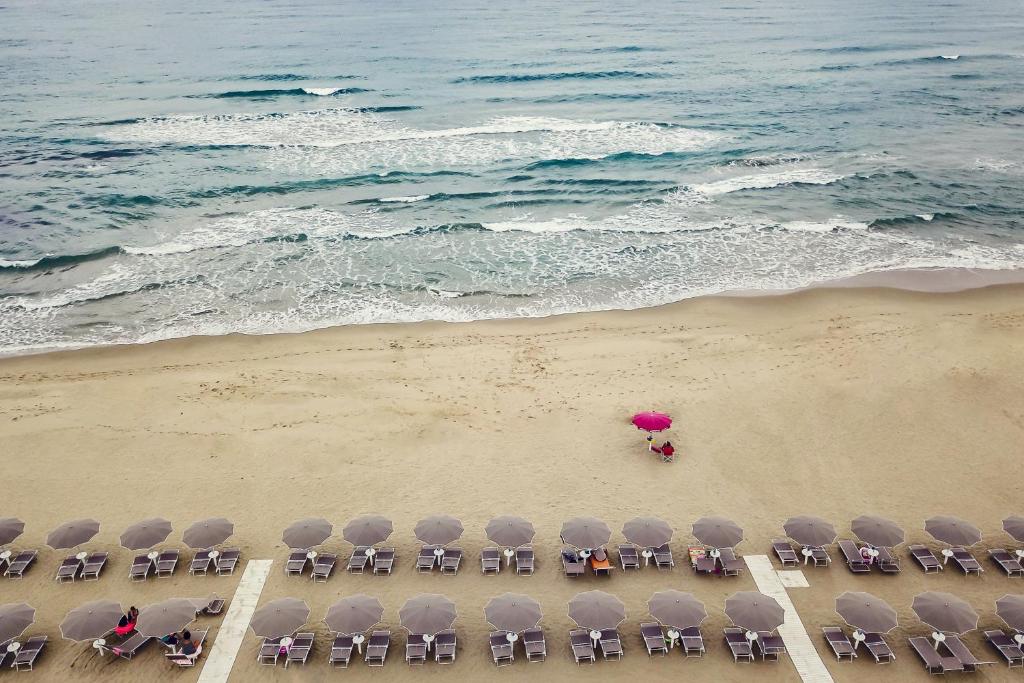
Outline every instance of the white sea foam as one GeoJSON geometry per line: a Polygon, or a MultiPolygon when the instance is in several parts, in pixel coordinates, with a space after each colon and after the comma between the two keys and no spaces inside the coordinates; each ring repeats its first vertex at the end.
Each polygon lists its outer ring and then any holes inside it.
{"type": "Polygon", "coordinates": [[[687,188],[696,193],[708,196],[714,196],[743,190],[756,189],[766,189],[795,184],[803,184],[826,185],[841,180],[844,176],[835,172],[817,168],[801,168],[765,173],[732,177],[710,182],[691,185],[687,188]]]}
{"type": "Polygon", "coordinates": [[[321,96],[329,96],[346,89],[342,87],[303,87],[302,89],[306,94],[321,96]]]}
{"type": "Polygon", "coordinates": [[[31,267],[39,263],[41,259],[27,260],[10,260],[0,259],[0,268],[26,268],[31,267]]]}
{"type": "Polygon", "coordinates": [[[935,214],[933,213],[925,213],[921,214],[914,214],[918,217],[925,221],[931,222],[930,221],[934,220],[935,214]]]}
{"type": "Polygon", "coordinates": [[[960,59],[960,55],[941,55],[939,56],[943,59],[950,60],[958,60],[960,59]]]}
{"type": "Polygon", "coordinates": [[[378,200],[383,203],[414,203],[422,201],[429,198],[430,195],[415,195],[413,196],[403,196],[382,198],[378,200]]]}

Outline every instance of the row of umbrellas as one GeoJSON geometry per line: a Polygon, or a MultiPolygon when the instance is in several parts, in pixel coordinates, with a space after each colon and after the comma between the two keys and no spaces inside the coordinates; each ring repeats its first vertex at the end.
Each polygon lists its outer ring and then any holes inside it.
{"type": "MultiPolygon", "coordinates": [[[[170,521],[160,518],[149,518],[129,526],[120,537],[121,546],[133,550],[144,550],[164,542],[173,529],[170,521]]],[[[183,533],[183,542],[191,548],[206,549],[225,542],[234,532],[234,524],[227,519],[218,517],[197,521],[183,533]]],[[[91,541],[100,531],[100,522],[90,518],[82,518],[63,523],[48,534],[45,544],[55,549],[70,549],[91,541]]],[[[0,522],[0,546],[10,544],[24,532],[25,523],[18,518],[2,518],[0,522]]]]}

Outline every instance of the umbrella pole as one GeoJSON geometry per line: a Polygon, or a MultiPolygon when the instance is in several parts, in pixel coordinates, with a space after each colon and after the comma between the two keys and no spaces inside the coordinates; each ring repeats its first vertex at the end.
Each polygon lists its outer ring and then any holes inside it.
{"type": "Polygon", "coordinates": [[[649,452],[653,452],[653,434],[649,432],[646,438],[648,444],[649,452]]]}

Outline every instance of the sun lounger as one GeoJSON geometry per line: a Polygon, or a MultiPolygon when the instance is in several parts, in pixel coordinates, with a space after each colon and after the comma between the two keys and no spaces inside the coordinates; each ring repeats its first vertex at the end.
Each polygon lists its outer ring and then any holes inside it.
{"type": "Polygon", "coordinates": [[[197,631],[192,631],[192,639],[196,644],[196,649],[192,654],[176,653],[165,653],[167,660],[178,665],[180,667],[186,668],[195,666],[198,659],[202,652],[208,630],[197,631]]]}
{"type": "Polygon", "coordinates": [[[162,551],[158,556],[156,562],[156,576],[165,578],[172,576],[176,568],[179,558],[179,551],[175,549],[162,551]]]}
{"type": "Polygon", "coordinates": [[[984,632],[985,637],[987,642],[1003,656],[1007,663],[1009,668],[1020,667],[1024,667],[1024,650],[1010,637],[1001,630],[990,630],[984,632]]]}
{"type": "Polygon", "coordinates": [[[772,541],[772,548],[774,553],[779,560],[783,568],[792,567],[797,567],[799,563],[797,555],[789,542],[784,540],[777,539],[772,541]]]}
{"type": "Polygon", "coordinates": [[[843,661],[845,658],[852,662],[857,656],[856,651],[852,643],[841,628],[831,626],[822,628],[825,639],[838,661],[843,661]]]}
{"type": "Polygon", "coordinates": [[[730,548],[721,548],[718,560],[721,565],[724,576],[739,576],[743,570],[744,566],[744,562],[735,555],[734,549],[730,548]]]}
{"type": "Polygon", "coordinates": [[[811,559],[816,567],[821,566],[828,567],[831,563],[831,557],[825,548],[820,546],[810,548],[811,552],[811,559]]]}
{"type": "Polygon", "coordinates": [[[301,575],[304,571],[309,559],[307,555],[307,551],[301,550],[291,552],[284,566],[284,571],[286,575],[301,575]]]}
{"type": "Polygon", "coordinates": [[[395,548],[382,548],[376,552],[373,558],[373,574],[390,574],[393,568],[395,556],[395,548]]]}
{"type": "Polygon", "coordinates": [[[623,570],[630,569],[640,569],[640,561],[638,549],[635,545],[629,544],[622,544],[618,546],[618,552],[620,561],[620,565],[623,570]]]}
{"type": "Polygon", "coordinates": [[[436,634],[434,644],[435,662],[442,664],[451,664],[455,662],[457,647],[457,638],[454,630],[449,629],[440,632],[436,634]]]}
{"type": "Polygon", "coordinates": [[[489,635],[489,644],[492,655],[492,659],[497,667],[514,664],[514,654],[512,645],[507,638],[507,632],[503,631],[492,631],[489,635]]]}
{"type": "Polygon", "coordinates": [[[432,571],[437,559],[434,551],[437,546],[431,546],[423,545],[419,551],[416,560],[416,571],[423,573],[428,573],[432,571]]]}
{"type": "Polygon", "coordinates": [[[710,574],[715,573],[717,566],[716,560],[708,556],[707,551],[703,546],[688,546],[688,554],[691,566],[697,574],[710,574]]]}
{"type": "Polygon", "coordinates": [[[106,552],[95,552],[88,556],[85,561],[81,573],[82,580],[98,580],[108,558],[109,554],[106,552]]]}
{"type": "Polygon", "coordinates": [[[669,544],[665,544],[653,550],[653,557],[656,567],[660,569],[668,569],[674,567],[674,559],[669,544]]]}
{"type": "Polygon", "coordinates": [[[701,631],[699,627],[690,627],[680,631],[680,643],[683,654],[687,657],[702,657],[705,653],[705,647],[701,631]]]}
{"type": "Polygon", "coordinates": [[[528,546],[516,549],[515,559],[516,561],[516,573],[531,575],[534,573],[534,566],[535,558],[533,548],[528,546]]]}
{"type": "Polygon", "coordinates": [[[838,542],[839,548],[850,571],[854,573],[865,573],[870,572],[870,566],[861,555],[857,545],[852,541],[848,539],[843,539],[838,542]]]}
{"type": "Polygon", "coordinates": [[[572,578],[582,576],[585,571],[585,564],[575,550],[566,547],[561,550],[561,559],[563,566],[565,576],[572,578]]]}
{"type": "Polygon", "coordinates": [[[24,572],[33,564],[37,557],[38,553],[34,550],[21,551],[14,555],[9,561],[8,567],[5,571],[5,575],[10,578],[23,578],[24,572]]]}
{"type": "Polygon", "coordinates": [[[225,599],[214,596],[207,605],[200,610],[200,613],[211,615],[217,615],[221,613],[225,604],[225,599]]]}
{"type": "Polygon", "coordinates": [[[315,582],[326,582],[333,571],[337,561],[337,555],[329,553],[321,553],[315,558],[311,574],[311,579],[315,582]]]}
{"type": "Polygon", "coordinates": [[[463,555],[463,550],[460,548],[448,548],[445,552],[441,559],[440,568],[442,574],[446,574],[453,575],[457,574],[463,555]]]}
{"type": "Polygon", "coordinates": [[[966,575],[973,573],[980,577],[984,570],[972,554],[962,547],[955,547],[951,549],[953,553],[952,559],[966,575]]]}
{"type": "Polygon", "coordinates": [[[1024,566],[1022,566],[1018,558],[1012,555],[1004,549],[991,549],[988,551],[991,559],[1005,572],[1008,577],[1020,577],[1024,576],[1024,566]]]}
{"type": "Polygon", "coordinates": [[[0,643],[0,669],[10,665],[7,660],[15,658],[15,655],[6,649],[13,640],[8,640],[0,643]]]}
{"type": "Polygon", "coordinates": [[[356,546],[353,551],[348,560],[346,568],[347,572],[355,574],[363,574],[369,563],[369,557],[366,553],[370,546],[356,546]]]}
{"type": "Polygon", "coordinates": [[[153,563],[146,554],[134,556],[132,564],[130,568],[129,576],[132,581],[141,581],[147,579],[153,566],[153,563]]]}
{"type": "Polygon", "coordinates": [[[83,566],[83,562],[76,557],[72,556],[64,559],[60,565],[54,579],[59,582],[74,581],[78,576],[83,566]]]}
{"type": "Polygon", "coordinates": [[[426,663],[427,655],[427,644],[423,639],[423,634],[416,634],[410,633],[407,638],[405,659],[408,664],[413,665],[422,665],[426,663]]]}
{"type": "Polygon", "coordinates": [[[201,550],[196,553],[190,563],[189,569],[189,573],[193,575],[206,575],[208,571],[212,561],[209,550],[201,550]]]}
{"type": "Polygon", "coordinates": [[[546,640],[542,629],[538,627],[537,628],[527,629],[522,635],[522,639],[528,662],[543,662],[546,658],[546,640]]]}
{"type": "Polygon", "coordinates": [[[305,632],[296,634],[291,645],[287,649],[285,664],[285,668],[294,663],[305,664],[307,661],[313,646],[314,640],[314,633],[305,632]]]}
{"type": "Polygon", "coordinates": [[[730,627],[724,629],[725,640],[734,658],[734,662],[745,661],[753,663],[754,659],[753,650],[742,629],[730,627]]]}
{"type": "Polygon", "coordinates": [[[119,657],[126,659],[130,659],[153,640],[154,638],[137,633],[135,633],[121,643],[110,647],[110,650],[119,657]]]}
{"type": "Polygon", "coordinates": [[[768,631],[759,631],[757,640],[755,641],[762,654],[762,661],[769,661],[778,662],[781,655],[787,652],[783,639],[780,636],[768,631]]]}
{"type": "Polygon", "coordinates": [[[958,636],[948,634],[943,642],[943,646],[962,664],[965,672],[976,672],[979,666],[995,664],[993,661],[983,661],[978,659],[963,642],[958,636]]]}
{"type": "Polygon", "coordinates": [[[590,565],[591,569],[595,576],[610,576],[612,569],[614,568],[607,553],[602,550],[604,559],[598,559],[598,554],[596,551],[589,557],[587,561],[590,565]]]}
{"type": "Polygon", "coordinates": [[[620,660],[624,654],[620,636],[617,629],[603,629],[600,633],[599,643],[604,659],[614,658],[620,660]]]}
{"type": "Polygon", "coordinates": [[[575,660],[578,665],[585,661],[592,664],[596,661],[596,656],[593,644],[587,629],[574,629],[570,631],[570,642],[575,660]]]}
{"type": "Polygon", "coordinates": [[[486,575],[491,574],[496,575],[500,572],[502,564],[501,552],[499,548],[494,547],[482,548],[481,555],[481,565],[482,573],[486,575]]]}
{"type": "Polygon", "coordinates": [[[227,574],[232,575],[240,559],[240,550],[237,548],[230,548],[223,551],[216,559],[216,573],[219,575],[227,574]]]}
{"type": "Polygon", "coordinates": [[[264,638],[258,654],[258,663],[265,665],[276,665],[281,652],[281,638],[264,638]]]}
{"type": "Polygon", "coordinates": [[[35,636],[28,639],[22,646],[14,657],[13,666],[17,671],[28,670],[32,670],[36,661],[41,654],[48,640],[48,636],[35,636]]]}
{"type": "Polygon", "coordinates": [[[640,632],[649,655],[650,656],[657,652],[663,655],[667,654],[668,650],[666,646],[665,637],[661,626],[657,623],[649,622],[640,624],[640,632]]]}
{"type": "Polygon", "coordinates": [[[954,656],[943,656],[934,648],[928,638],[922,637],[913,637],[908,640],[911,647],[918,655],[922,661],[927,672],[931,674],[944,674],[948,672],[963,671],[965,666],[954,656]]]}
{"type": "Polygon", "coordinates": [[[350,663],[354,645],[353,637],[350,635],[340,634],[335,637],[332,646],[329,658],[329,664],[343,668],[347,668],[350,663]]]}
{"type": "Polygon", "coordinates": [[[364,658],[368,666],[373,666],[384,667],[390,643],[391,636],[390,631],[384,630],[377,630],[372,632],[371,636],[367,641],[366,652],[364,658]]]}
{"type": "Polygon", "coordinates": [[[882,547],[877,548],[879,554],[876,559],[879,568],[882,572],[894,574],[899,573],[901,569],[898,558],[895,557],[888,548],[882,547]]]}
{"type": "Polygon", "coordinates": [[[895,655],[881,634],[871,633],[866,633],[865,645],[874,658],[877,664],[887,664],[895,661],[895,655]]]}
{"type": "Polygon", "coordinates": [[[911,555],[918,563],[926,573],[935,572],[940,572],[943,568],[933,553],[925,545],[911,545],[907,548],[911,555]]]}

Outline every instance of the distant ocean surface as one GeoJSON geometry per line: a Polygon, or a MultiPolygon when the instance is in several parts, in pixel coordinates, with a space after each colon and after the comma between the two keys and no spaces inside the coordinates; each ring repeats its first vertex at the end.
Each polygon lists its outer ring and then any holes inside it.
{"type": "Polygon", "coordinates": [[[481,319],[648,306],[726,290],[789,288],[870,271],[931,267],[1024,268],[1024,13],[1018,0],[918,2],[648,2],[386,3],[307,1],[0,0],[0,339],[0,354],[197,335],[290,332],[351,323],[481,319]]]}

